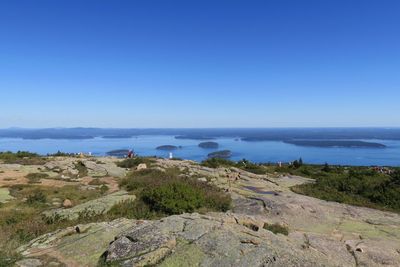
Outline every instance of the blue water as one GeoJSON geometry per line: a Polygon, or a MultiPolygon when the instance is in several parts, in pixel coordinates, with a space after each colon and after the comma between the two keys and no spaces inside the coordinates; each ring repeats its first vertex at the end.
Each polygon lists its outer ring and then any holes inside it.
{"type": "MultiPolygon", "coordinates": [[[[382,140],[364,140],[377,142],[387,145],[386,149],[362,148],[333,148],[301,147],[277,141],[270,141],[248,142],[237,140],[233,138],[220,138],[213,140],[220,144],[219,150],[230,149],[233,153],[232,160],[239,160],[244,158],[256,162],[288,162],[301,157],[307,163],[322,164],[326,162],[330,164],[353,165],[375,165],[400,166],[400,141],[382,140]]],[[[11,138],[0,138],[0,151],[16,151],[21,150],[35,152],[41,154],[54,153],[59,150],[63,152],[74,153],[82,152],[86,153],[90,152],[94,155],[100,156],[111,150],[120,149],[134,149],[135,152],[143,156],[151,156],[168,157],[169,152],[156,150],[156,147],[162,145],[171,145],[182,146],[182,148],[172,152],[175,157],[200,161],[206,159],[208,153],[216,151],[212,149],[204,149],[197,147],[200,141],[196,140],[191,140],[175,139],[174,136],[166,135],[144,135],[130,138],[112,139],[97,138],[82,140],[60,140],[48,139],[30,140],[11,138]]]]}

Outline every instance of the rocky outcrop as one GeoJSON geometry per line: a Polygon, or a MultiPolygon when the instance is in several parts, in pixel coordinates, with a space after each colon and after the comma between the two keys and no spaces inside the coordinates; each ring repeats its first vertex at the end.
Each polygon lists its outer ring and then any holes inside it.
{"type": "MultiPolygon", "coordinates": [[[[92,223],[84,225],[78,225],[74,227],[70,227],[38,237],[27,244],[19,248],[19,252],[31,262],[40,263],[40,266],[51,266],[48,262],[53,262],[55,266],[67,266],[71,267],[90,266],[97,266],[100,258],[109,245],[110,242],[114,240],[114,237],[140,223],[141,222],[122,218],[109,222],[92,223]],[[77,230],[79,228],[79,234],[77,230]]],[[[27,263],[27,261],[21,261],[21,266],[27,266],[22,264],[27,263]]]]}
{"type": "Polygon", "coordinates": [[[115,160],[108,158],[101,158],[97,159],[87,158],[80,158],[82,159],[68,157],[62,158],[61,157],[56,160],[49,161],[43,166],[45,170],[51,171],[59,174],[60,177],[64,179],[77,178],[82,178],[82,169],[81,172],[77,168],[78,165],[85,169],[85,175],[93,177],[113,176],[116,177],[124,177],[126,173],[126,170],[115,165],[115,160]]]}
{"type": "MultiPolygon", "coordinates": [[[[354,266],[353,256],[349,254],[344,243],[342,248],[335,248],[335,252],[342,253],[341,257],[332,257],[334,252],[327,253],[318,249],[304,248],[293,239],[280,234],[275,234],[262,228],[264,221],[260,218],[251,217],[232,214],[223,214],[219,213],[210,215],[188,214],[168,217],[158,221],[146,221],[119,235],[116,239],[108,248],[104,255],[104,262],[117,262],[123,266],[142,266],[158,264],[162,266],[354,266]]],[[[330,247],[329,240],[322,240],[330,247]]]]}
{"type": "Polygon", "coordinates": [[[135,195],[128,195],[128,192],[124,191],[120,191],[113,193],[100,198],[83,203],[75,206],[71,208],[62,208],[43,212],[45,216],[51,218],[56,218],[72,220],[77,219],[81,215],[87,214],[92,215],[105,213],[110,210],[112,206],[122,201],[129,200],[135,200],[135,195]]]}
{"type": "MultiPolygon", "coordinates": [[[[233,200],[233,207],[228,213],[188,214],[176,215],[153,221],[120,219],[110,222],[100,222],[68,228],[44,235],[19,249],[27,260],[39,259],[44,267],[50,261],[55,261],[70,266],[97,266],[99,262],[117,263],[123,266],[143,266],[147,265],[168,266],[391,266],[400,266],[400,214],[324,201],[294,193],[289,188],[293,185],[312,182],[312,180],[295,176],[256,175],[236,168],[229,167],[213,169],[205,167],[190,161],[176,161],[155,159],[155,167],[162,170],[173,167],[185,171],[185,175],[192,175],[203,182],[213,184],[230,193],[233,200]],[[271,225],[284,226],[288,233],[274,229],[271,225]]],[[[60,212],[60,216],[71,218],[88,209],[103,212],[120,200],[130,196],[124,191],[113,194],[66,209],[57,209],[50,212],[60,212]]],[[[108,159],[99,158],[106,163],[108,159]]]]}

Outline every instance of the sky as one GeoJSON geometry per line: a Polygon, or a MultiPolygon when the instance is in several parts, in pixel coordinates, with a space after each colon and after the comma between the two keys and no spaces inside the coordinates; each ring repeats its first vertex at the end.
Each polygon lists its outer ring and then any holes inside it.
{"type": "Polygon", "coordinates": [[[394,0],[266,0],[262,1],[208,0],[179,1],[171,0],[122,1],[82,0],[0,0],[0,128],[13,127],[122,127],[126,128],[201,127],[400,127],[400,1],[394,0]]]}

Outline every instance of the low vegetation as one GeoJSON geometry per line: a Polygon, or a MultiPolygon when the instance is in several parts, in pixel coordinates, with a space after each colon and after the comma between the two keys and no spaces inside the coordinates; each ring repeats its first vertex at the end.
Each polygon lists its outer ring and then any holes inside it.
{"type": "Polygon", "coordinates": [[[275,234],[282,234],[287,236],[289,233],[288,227],[281,224],[276,223],[272,224],[269,224],[265,223],[263,227],[265,229],[274,233],[275,234]]]}
{"type": "Polygon", "coordinates": [[[6,152],[0,152],[0,161],[10,164],[34,165],[40,165],[45,163],[46,159],[35,153],[28,152],[24,151],[19,151],[15,153],[8,151],[6,152]]]}
{"type": "Polygon", "coordinates": [[[84,177],[88,175],[88,170],[84,163],[81,161],[79,161],[75,163],[75,169],[78,170],[79,174],[78,172],[79,177],[84,177]]]}
{"type": "Polygon", "coordinates": [[[58,220],[49,220],[42,216],[42,211],[52,208],[52,202],[56,199],[61,202],[67,198],[76,204],[82,203],[100,197],[102,193],[100,188],[96,190],[83,190],[78,186],[66,186],[59,188],[44,187],[37,185],[30,184],[26,185],[15,185],[10,188],[10,193],[15,199],[7,203],[3,203],[0,207],[0,267],[5,266],[12,266],[15,261],[19,259],[19,255],[15,253],[15,249],[20,246],[41,235],[52,231],[81,223],[91,222],[100,219],[95,217],[83,216],[74,221],[58,220]]]}
{"type": "Polygon", "coordinates": [[[29,181],[29,183],[39,183],[40,181],[40,179],[45,179],[49,177],[49,175],[45,173],[29,173],[26,177],[29,181]]]}
{"type": "Polygon", "coordinates": [[[134,168],[143,163],[149,166],[153,161],[151,158],[143,157],[134,157],[136,158],[131,158],[125,159],[117,163],[117,166],[123,168],[134,168]]]}
{"type": "Polygon", "coordinates": [[[367,167],[329,167],[325,166],[320,168],[319,175],[316,176],[315,167],[309,167],[310,176],[315,178],[315,183],[299,185],[292,188],[293,191],[299,193],[326,200],[368,207],[395,211],[400,212],[400,171],[397,170],[389,174],[379,173],[367,167]]]}
{"type": "Polygon", "coordinates": [[[126,209],[130,210],[128,216],[135,218],[152,218],[161,217],[169,215],[195,211],[202,212],[210,210],[217,211],[227,211],[230,207],[231,201],[230,196],[219,189],[206,183],[197,181],[196,179],[189,177],[182,177],[179,170],[172,168],[165,171],[149,169],[134,172],[128,177],[123,180],[120,185],[130,191],[135,193],[139,200],[134,202],[121,203],[119,207],[115,209],[120,211],[126,209]]]}
{"type": "Polygon", "coordinates": [[[210,158],[200,163],[204,166],[212,168],[225,167],[235,167],[256,174],[264,174],[266,173],[266,169],[260,164],[256,164],[249,161],[245,159],[243,159],[237,162],[225,159],[219,158],[210,158]]]}

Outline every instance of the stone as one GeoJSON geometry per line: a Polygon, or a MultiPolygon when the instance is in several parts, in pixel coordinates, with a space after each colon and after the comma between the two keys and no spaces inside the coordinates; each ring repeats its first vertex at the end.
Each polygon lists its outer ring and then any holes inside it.
{"type": "Polygon", "coordinates": [[[202,177],[197,179],[199,182],[207,182],[208,181],[205,177],[202,177]]]}
{"type": "Polygon", "coordinates": [[[62,206],[65,208],[71,208],[73,205],[72,201],[68,199],[65,199],[63,202],[62,206]]]}
{"type": "Polygon", "coordinates": [[[136,170],[140,170],[147,169],[147,165],[145,163],[141,163],[137,166],[136,170]]]}

